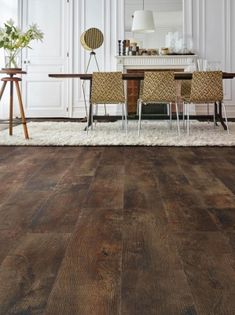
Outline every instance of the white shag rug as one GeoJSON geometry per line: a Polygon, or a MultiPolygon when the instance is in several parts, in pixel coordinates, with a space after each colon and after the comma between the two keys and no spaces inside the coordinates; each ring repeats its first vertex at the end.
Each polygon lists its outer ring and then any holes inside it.
{"type": "Polygon", "coordinates": [[[29,140],[24,140],[23,128],[21,124],[13,128],[13,136],[9,136],[7,128],[0,132],[0,145],[13,146],[17,145],[28,146],[122,146],[120,145],[129,146],[235,146],[235,123],[230,122],[230,135],[220,125],[214,128],[213,123],[192,121],[190,125],[190,135],[188,136],[181,127],[181,137],[177,133],[176,122],[173,122],[173,128],[170,130],[168,121],[150,121],[142,121],[142,128],[140,137],[137,133],[137,121],[128,121],[128,135],[121,128],[121,121],[113,122],[98,122],[94,130],[89,130],[88,134],[84,129],[87,124],[76,122],[31,122],[27,124],[30,138],[29,140]]]}

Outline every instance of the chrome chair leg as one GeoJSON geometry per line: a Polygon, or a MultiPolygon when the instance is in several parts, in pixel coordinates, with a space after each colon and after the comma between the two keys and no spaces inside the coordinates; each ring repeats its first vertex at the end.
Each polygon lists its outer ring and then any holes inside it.
{"type": "Polygon", "coordinates": [[[178,134],[180,137],[180,127],[179,114],[178,107],[178,103],[176,102],[175,106],[176,104],[176,110],[177,122],[178,134]]]}
{"type": "Polygon", "coordinates": [[[190,104],[187,104],[186,109],[187,107],[187,135],[191,134],[190,133],[190,128],[189,113],[189,108],[190,104]]]}
{"type": "Polygon", "coordinates": [[[136,115],[140,114],[139,113],[139,104],[140,100],[138,98],[137,102],[136,115]]]}
{"type": "MultiPolygon", "coordinates": [[[[170,106],[168,102],[167,104],[167,115],[171,116],[170,115],[170,106]]],[[[170,125],[170,120],[168,120],[168,124],[170,125]]]]}
{"type": "Polygon", "coordinates": [[[170,129],[172,129],[172,103],[169,103],[169,108],[170,122],[170,129]]]}
{"type": "Polygon", "coordinates": [[[214,128],[216,128],[216,122],[215,109],[213,111],[213,120],[214,128]]]}
{"type": "Polygon", "coordinates": [[[125,104],[123,104],[125,103],[121,104],[122,108],[122,129],[124,129],[124,113],[125,109],[124,108],[125,104]]]}
{"type": "Polygon", "coordinates": [[[105,103],[104,106],[105,116],[107,116],[107,108],[105,103]]]}
{"type": "Polygon", "coordinates": [[[222,105],[224,113],[225,120],[227,128],[227,133],[230,134],[230,132],[228,124],[227,113],[226,108],[224,103],[222,103],[222,105]]]}
{"type": "MultiPolygon", "coordinates": [[[[93,104],[91,104],[91,130],[93,130],[93,121],[94,123],[93,116],[93,104]]],[[[96,104],[96,106],[97,106],[97,105],[96,104]]]]}
{"type": "Polygon", "coordinates": [[[183,104],[183,128],[185,131],[185,119],[186,109],[186,105],[184,101],[183,104]]]}
{"type": "MultiPolygon", "coordinates": [[[[96,104],[95,112],[95,116],[98,116],[98,104],[96,104]]],[[[95,121],[95,128],[97,123],[97,118],[95,121]]]]}
{"type": "Polygon", "coordinates": [[[138,129],[138,136],[140,136],[141,122],[142,108],[142,103],[140,100],[139,105],[139,114],[138,129]]]}
{"type": "Polygon", "coordinates": [[[209,110],[209,104],[207,102],[207,112],[208,120],[207,118],[208,124],[210,123],[209,118],[209,113],[210,115],[209,110]]]}
{"type": "Polygon", "coordinates": [[[128,114],[127,103],[124,103],[124,108],[125,122],[125,128],[126,134],[127,136],[128,128],[128,119],[127,121],[128,114]]]}
{"type": "MultiPolygon", "coordinates": [[[[87,120],[86,125],[87,125],[85,129],[87,133],[88,136],[89,129],[90,125],[89,127],[90,117],[90,109],[89,110],[87,113],[87,120]]],[[[90,108],[91,108],[92,108],[92,104],[90,104],[90,108]]]]}

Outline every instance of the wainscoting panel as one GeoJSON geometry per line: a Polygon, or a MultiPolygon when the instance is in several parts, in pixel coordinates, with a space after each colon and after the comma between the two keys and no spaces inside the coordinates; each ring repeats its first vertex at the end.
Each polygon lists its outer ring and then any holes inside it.
{"type": "MultiPolygon", "coordinates": [[[[197,0],[193,2],[193,35],[196,51],[198,55],[201,58],[207,59],[209,62],[212,61],[220,62],[223,71],[234,72],[235,68],[232,62],[232,55],[234,55],[235,49],[232,44],[235,32],[235,26],[231,18],[235,13],[235,7],[231,0],[197,0]]],[[[224,83],[224,98],[225,102],[228,106],[228,115],[231,117],[235,117],[235,80],[226,80],[224,83]]],[[[197,106],[197,113],[200,114],[206,113],[205,106],[197,106]]]]}

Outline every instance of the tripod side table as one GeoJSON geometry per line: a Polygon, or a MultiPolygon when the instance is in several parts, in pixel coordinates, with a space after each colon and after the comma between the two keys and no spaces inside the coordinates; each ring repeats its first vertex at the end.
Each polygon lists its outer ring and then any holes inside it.
{"type": "Polygon", "coordinates": [[[0,80],[3,82],[0,92],[0,102],[3,95],[5,89],[8,81],[10,84],[10,100],[9,121],[9,135],[12,136],[13,134],[13,105],[14,85],[15,84],[18,99],[20,112],[22,121],[25,138],[25,139],[29,139],[28,131],[25,117],[24,110],[21,93],[19,85],[19,82],[23,80],[15,75],[20,74],[26,74],[26,72],[21,70],[22,69],[2,69],[0,72],[1,73],[8,75],[8,77],[5,77],[0,80]]]}

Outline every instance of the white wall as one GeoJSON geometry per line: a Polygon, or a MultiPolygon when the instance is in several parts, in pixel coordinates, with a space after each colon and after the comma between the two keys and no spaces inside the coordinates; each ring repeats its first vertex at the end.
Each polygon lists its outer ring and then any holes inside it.
{"type": "MultiPolygon", "coordinates": [[[[234,43],[235,31],[235,25],[234,21],[235,11],[235,5],[234,0],[193,0],[192,4],[193,20],[193,34],[195,50],[199,56],[210,61],[217,61],[221,62],[223,72],[224,71],[231,72],[235,72],[235,47],[234,43]]],[[[235,79],[231,80],[224,80],[225,96],[225,102],[229,107],[229,116],[235,117],[235,79]]]]}
{"type": "MultiPolygon", "coordinates": [[[[18,0],[0,0],[0,27],[2,27],[5,21],[9,20],[11,17],[17,24],[18,22],[18,0]]],[[[8,110],[9,104],[8,106],[9,96],[8,98],[9,89],[6,89],[3,96],[0,107],[0,119],[4,118],[5,120],[8,116],[8,110]]],[[[0,68],[4,67],[4,52],[2,48],[0,51],[0,68]]]]}

